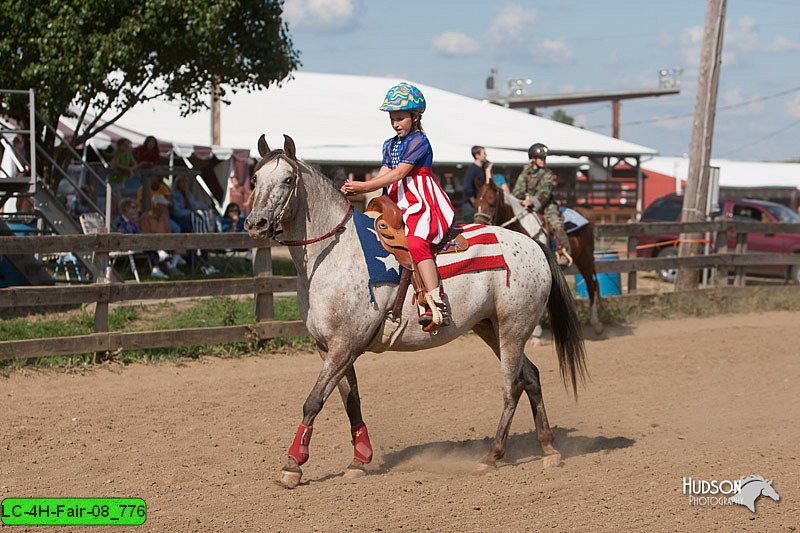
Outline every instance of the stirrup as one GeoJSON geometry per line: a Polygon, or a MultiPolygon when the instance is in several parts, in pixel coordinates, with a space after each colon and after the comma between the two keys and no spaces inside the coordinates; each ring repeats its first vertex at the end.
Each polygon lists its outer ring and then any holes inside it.
{"type": "Polygon", "coordinates": [[[567,251],[562,248],[556,252],[557,257],[557,261],[559,265],[567,267],[571,266],[574,262],[572,257],[567,251]]]}
{"type": "Polygon", "coordinates": [[[427,310],[420,315],[420,323],[425,326],[426,326],[432,323],[436,325],[436,327],[442,327],[450,324],[450,320],[449,311],[446,304],[442,301],[439,302],[435,301],[431,293],[426,293],[425,298],[427,305],[427,310]],[[422,324],[424,320],[427,324],[422,324]]]}

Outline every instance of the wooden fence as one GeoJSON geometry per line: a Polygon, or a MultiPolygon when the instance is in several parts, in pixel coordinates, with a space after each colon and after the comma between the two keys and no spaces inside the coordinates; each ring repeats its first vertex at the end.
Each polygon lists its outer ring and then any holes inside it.
{"type": "MultiPolygon", "coordinates": [[[[609,237],[627,237],[627,250],[629,256],[636,256],[638,237],[669,234],[692,233],[698,234],[711,233],[712,239],[716,244],[716,253],[689,257],[633,258],[596,262],[597,273],[611,272],[628,273],[628,292],[635,292],[637,287],[637,271],[647,271],[664,269],[699,268],[714,267],[734,271],[734,286],[745,286],[745,267],[763,265],[783,265],[787,267],[800,264],[800,253],[777,254],[755,253],[747,253],[747,234],[752,233],[785,233],[800,234],[800,223],[775,223],[732,221],[720,221],[683,223],[679,222],[663,222],[597,225],[596,230],[596,238],[609,237]],[[732,253],[727,247],[729,233],[736,234],[736,245],[732,253]]],[[[569,273],[578,273],[572,266],[569,273]]]]}
{"type": "MultiPolygon", "coordinates": [[[[247,339],[264,339],[305,335],[307,331],[301,321],[274,321],[273,293],[295,290],[295,277],[273,276],[271,250],[267,244],[256,247],[252,278],[134,283],[110,283],[101,277],[92,285],[15,287],[0,290],[0,308],[36,307],[95,303],[94,333],[79,336],[11,341],[0,341],[0,359],[36,357],[81,353],[235,342],[247,339]],[[163,300],[172,298],[228,296],[253,293],[255,300],[255,323],[247,325],[136,332],[108,332],[108,307],[110,303],[141,300],[163,300]]],[[[660,258],[637,258],[597,262],[597,271],[627,273],[629,292],[636,291],[636,271],[676,268],[725,267],[736,271],[736,285],[744,285],[744,267],[754,265],[800,265],[800,254],[760,254],[746,253],[747,233],[800,233],[800,224],[719,221],[691,223],[646,223],[597,225],[597,237],[628,237],[628,250],[636,250],[637,237],[670,233],[695,233],[716,232],[719,243],[727,243],[728,232],[737,234],[737,245],[734,253],[723,252],[707,256],[660,258]]],[[[248,249],[255,245],[248,235],[240,233],[214,234],[126,235],[113,233],[72,236],[0,237],[0,255],[27,254],[49,254],[63,252],[93,252],[99,272],[108,263],[108,252],[134,250],[248,249]]]]}

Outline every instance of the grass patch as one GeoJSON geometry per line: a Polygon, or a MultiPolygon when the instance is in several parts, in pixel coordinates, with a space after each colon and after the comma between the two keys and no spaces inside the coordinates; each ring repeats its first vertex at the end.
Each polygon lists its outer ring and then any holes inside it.
{"type": "MultiPolygon", "coordinates": [[[[114,331],[147,331],[252,324],[255,316],[255,305],[253,297],[241,299],[216,298],[178,304],[167,302],[158,304],[117,307],[109,313],[109,330],[114,331]]],[[[252,354],[266,354],[312,348],[315,342],[307,336],[264,340],[245,340],[236,343],[199,345],[124,351],[110,354],[114,360],[124,364],[140,360],[151,361],[185,358],[197,359],[205,355],[212,355],[220,357],[237,357],[252,354]]],[[[58,319],[41,315],[0,321],[0,340],[17,340],[82,335],[93,333],[93,316],[86,306],[58,319]]],[[[0,373],[24,366],[44,368],[61,367],[72,368],[85,365],[93,360],[94,355],[89,353],[43,358],[32,358],[0,361],[0,373]]],[[[300,320],[300,312],[296,298],[275,300],[274,305],[276,320],[300,320]]]]}

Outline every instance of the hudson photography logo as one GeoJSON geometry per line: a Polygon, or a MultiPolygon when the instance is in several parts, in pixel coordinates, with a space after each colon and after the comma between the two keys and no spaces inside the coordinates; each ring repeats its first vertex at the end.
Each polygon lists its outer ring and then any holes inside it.
{"type": "Polygon", "coordinates": [[[695,479],[686,477],[682,478],[682,490],[684,495],[688,495],[690,505],[710,506],[739,505],[746,506],[751,512],[756,513],[755,503],[762,494],[777,502],[781,497],[772,486],[772,480],[767,480],[760,476],[745,476],[737,480],[695,479]]]}

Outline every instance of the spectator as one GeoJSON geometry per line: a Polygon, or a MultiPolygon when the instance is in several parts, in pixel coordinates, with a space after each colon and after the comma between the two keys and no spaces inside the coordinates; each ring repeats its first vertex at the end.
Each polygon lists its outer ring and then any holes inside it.
{"type": "Polygon", "coordinates": [[[491,167],[486,168],[486,151],[484,147],[475,145],[471,149],[471,153],[473,157],[473,163],[470,164],[465,173],[463,183],[463,201],[461,211],[464,223],[472,223],[475,213],[474,204],[477,198],[477,193],[476,182],[482,183],[491,176],[491,167]]]}
{"type": "Polygon", "coordinates": [[[244,232],[244,223],[245,217],[241,215],[241,211],[239,205],[235,203],[230,203],[226,208],[224,214],[221,218],[221,224],[220,228],[221,232],[244,232]]]}
{"type": "MultiPolygon", "coordinates": [[[[152,198],[157,195],[160,195],[167,199],[171,198],[171,192],[168,186],[164,182],[164,176],[152,176],[150,183],[150,189],[149,193],[151,202],[152,204],[152,198]]],[[[137,192],[137,207],[139,212],[144,212],[143,203],[143,187],[140,187],[137,192]]]]}
{"type": "Polygon", "coordinates": [[[507,181],[503,174],[496,173],[498,174],[494,174],[493,179],[494,183],[499,187],[505,192],[510,193],[510,189],[508,185],[507,181]]]}
{"type": "MultiPolygon", "coordinates": [[[[156,194],[152,198],[152,202],[151,209],[141,215],[140,224],[142,233],[151,234],[158,234],[171,233],[170,223],[168,213],[169,202],[165,196],[156,194]]],[[[169,277],[159,269],[159,263],[163,262],[170,258],[169,254],[163,251],[159,250],[157,254],[157,260],[151,274],[154,277],[164,279],[169,277]]],[[[186,263],[179,254],[173,253],[171,258],[166,266],[172,275],[178,274],[177,265],[186,263]]]]}
{"type": "MultiPolygon", "coordinates": [[[[163,196],[168,202],[171,197],[171,192],[168,186],[164,182],[163,176],[155,176],[151,179],[150,188],[150,198],[152,204],[152,198],[157,195],[163,196]]],[[[137,205],[139,213],[144,212],[143,203],[143,189],[141,186],[137,192],[137,205]]],[[[178,224],[170,218],[168,221],[172,233],[180,233],[181,230],[178,224]]]]}
{"type": "Polygon", "coordinates": [[[119,204],[121,191],[125,181],[130,178],[137,167],[131,148],[132,146],[130,140],[126,138],[119,138],[116,143],[116,148],[113,152],[107,179],[111,187],[112,195],[112,216],[115,216],[119,211],[119,204]]]}
{"type": "Polygon", "coordinates": [[[247,210],[249,199],[245,187],[241,184],[239,179],[234,175],[232,175],[229,180],[229,186],[228,201],[231,203],[235,203],[240,207],[240,211],[245,215],[247,214],[247,210]]]}
{"type": "Polygon", "coordinates": [[[82,185],[79,192],[76,192],[72,197],[69,207],[70,215],[77,220],[79,219],[80,215],[92,211],[92,203],[95,199],[94,192],[91,186],[87,185],[82,185]]]}
{"type": "Polygon", "coordinates": [[[143,144],[137,147],[133,151],[134,159],[139,167],[147,167],[158,164],[161,158],[157,141],[154,136],[147,136],[143,144]]]}
{"type": "Polygon", "coordinates": [[[120,204],[120,215],[113,221],[112,226],[116,232],[127,234],[135,234],[142,233],[142,229],[137,220],[137,213],[134,201],[130,199],[125,199],[120,204]]]}
{"type": "Polygon", "coordinates": [[[201,208],[191,192],[189,180],[188,176],[180,176],[175,182],[171,196],[171,218],[176,222],[180,229],[180,232],[189,233],[193,232],[192,218],[191,216],[193,212],[201,208]]]}

